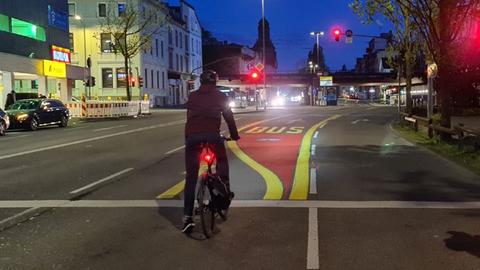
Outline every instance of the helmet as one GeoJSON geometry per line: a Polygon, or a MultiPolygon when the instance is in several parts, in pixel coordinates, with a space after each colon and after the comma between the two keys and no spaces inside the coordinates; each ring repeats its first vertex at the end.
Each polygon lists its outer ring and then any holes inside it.
{"type": "Polygon", "coordinates": [[[217,80],[218,80],[218,76],[216,72],[212,70],[207,70],[203,72],[200,77],[200,80],[202,84],[216,84],[217,80]]]}

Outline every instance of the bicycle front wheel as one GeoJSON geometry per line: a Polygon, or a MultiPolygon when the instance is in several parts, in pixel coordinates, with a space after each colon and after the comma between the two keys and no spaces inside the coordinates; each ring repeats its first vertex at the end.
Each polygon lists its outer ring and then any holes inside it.
{"type": "Polygon", "coordinates": [[[212,236],[215,225],[215,216],[214,207],[211,198],[209,189],[206,182],[206,179],[202,179],[197,195],[198,207],[200,218],[202,230],[207,239],[212,236]]]}

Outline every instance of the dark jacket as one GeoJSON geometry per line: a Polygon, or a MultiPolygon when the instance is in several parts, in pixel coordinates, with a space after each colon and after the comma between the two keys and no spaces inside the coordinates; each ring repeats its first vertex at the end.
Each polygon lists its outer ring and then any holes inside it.
{"type": "Polygon", "coordinates": [[[228,104],[228,99],[226,95],[221,92],[213,85],[202,85],[198,91],[195,91],[190,94],[187,104],[187,122],[185,128],[185,137],[196,134],[220,134],[221,116],[222,115],[226,122],[232,139],[238,139],[239,137],[238,133],[232,112],[228,104]]]}

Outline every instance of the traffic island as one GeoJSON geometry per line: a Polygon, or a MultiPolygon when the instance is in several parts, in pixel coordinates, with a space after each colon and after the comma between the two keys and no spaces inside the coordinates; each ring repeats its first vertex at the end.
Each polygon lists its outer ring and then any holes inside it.
{"type": "Polygon", "coordinates": [[[459,148],[458,144],[453,142],[451,143],[441,140],[437,137],[429,138],[427,128],[419,128],[418,132],[412,129],[409,124],[396,123],[391,126],[403,138],[417,145],[425,148],[460,165],[480,175],[480,155],[478,152],[468,151],[459,148]]]}

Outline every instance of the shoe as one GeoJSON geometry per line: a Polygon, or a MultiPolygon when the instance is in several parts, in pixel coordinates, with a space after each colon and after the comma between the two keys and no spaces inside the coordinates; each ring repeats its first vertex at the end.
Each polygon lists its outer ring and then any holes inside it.
{"type": "Polygon", "coordinates": [[[184,220],[184,224],[182,230],[183,233],[190,234],[195,226],[195,224],[192,219],[191,217],[186,217],[184,220]]]}

